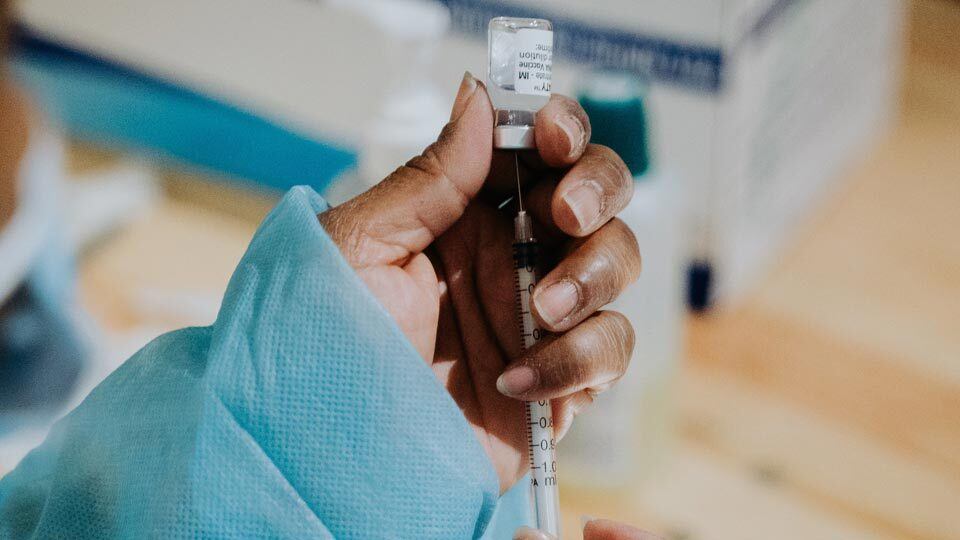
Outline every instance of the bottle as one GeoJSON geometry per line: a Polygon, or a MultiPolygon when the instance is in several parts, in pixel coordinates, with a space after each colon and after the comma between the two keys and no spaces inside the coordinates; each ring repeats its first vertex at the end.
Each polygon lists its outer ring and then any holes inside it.
{"type": "Polygon", "coordinates": [[[498,17],[490,21],[488,29],[489,56],[488,77],[488,91],[495,110],[494,148],[521,150],[535,148],[534,124],[536,112],[548,102],[551,94],[553,43],[552,25],[549,21],[541,19],[498,17]]]}

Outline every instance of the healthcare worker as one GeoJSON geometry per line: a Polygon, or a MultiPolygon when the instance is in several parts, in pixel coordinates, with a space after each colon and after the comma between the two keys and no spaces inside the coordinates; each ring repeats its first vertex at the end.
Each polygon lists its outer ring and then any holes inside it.
{"type": "MultiPolygon", "coordinates": [[[[555,256],[533,296],[535,316],[552,334],[542,346],[522,355],[514,315],[511,214],[496,209],[515,181],[512,156],[495,155],[491,147],[494,114],[484,85],[467,73],[461,82],[449,122],[435,143],[368,192],[333,209],[308,188],[293,188],[261,225],[232,278],[216,321],[211,327],[185,329],[158,337],[112,374],[51,430],[49,437],[0,482],[0,538],[166,538],[171,537],[468,538],[489,534],[509,510],[500,498],[527,474],[522,400],[552,399],[560,436],[568,429],[575,415],[624,374],[633,346],[633,331],[623,315],[600,310],[640,274],[640,258],[633,234],[615,216],[631,198],[632,179],[622,160],[609,149],[589,144],[590,122],[575,101],[556,95],[537,117],[538,153],[523,158],[525,204],[536,219],[544,247],[555,256]]],[[[9,189],[29,134],[16,121],[19,100],[5,73],[0,76],[0,184],[9,189]]],[[[634,528],[598,519],[587,524],[583,536],[589,540],[650,538],[634,528]]],[[[516,538],[544,538],[541,533],[521,528],[516,538]]],[[[7,194],[0,216],[11,213],[7,194]]]]}

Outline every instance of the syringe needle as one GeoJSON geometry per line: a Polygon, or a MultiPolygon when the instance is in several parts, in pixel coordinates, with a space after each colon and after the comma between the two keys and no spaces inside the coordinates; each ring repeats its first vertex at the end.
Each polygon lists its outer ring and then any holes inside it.
{"type": "Polygon", "coordinates": [[[519,164],[518,152],[514,152],[515,160],[515,170],[517,183],[518,193],[518,197],[519,211],[523,212],[522,198],[520,177],[519,164]]]}

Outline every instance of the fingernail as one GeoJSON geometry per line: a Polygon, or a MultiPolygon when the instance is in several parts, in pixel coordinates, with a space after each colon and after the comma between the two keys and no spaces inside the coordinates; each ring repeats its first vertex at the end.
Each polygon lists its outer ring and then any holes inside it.
{"type": "Polygon", "coordinates": [[[478,80],[468,71],[466,71],[461,82],[451,113],[451,121],[457,120],[463,113],[470,98],[476,90],[478,86],[478,80]]]}
{"type": "Polygon", "coordinates": [[[576,220],[581,230],[588,229],[599,217],[602,211],[602,203],[601,194],[598,186],[595,182],[589,181],[585,181],[575,188],[567,192],[563,197],[564,201],[576,220]]]}
{"type": "Polygon", "coordinates": [[[583,140],[586,133],[580,120],[572,115],[564,114],[558,116],[555,121],[559,127],[563,130],[567,137],[570,145],[567,157],[572,158],[576,156],[580,151],[585,141],[583,140]]]}
{"type": "Polygon", "coordinates": [[[514,532],[513,540],[556,540],[554,536],[544,532],[526,526],[522,526],[514,532]]]}
{"type": "Polygon", "coordinates": [[[534,303],[541,318],[550,325],[555,325],[564,319],[572,312],[579,302],[579,292],[576,286],[570,281],[563,280],[549,286],[534,296],[534,303]]]}
{"type": "Polygon", "coordinates": [[[665,540],[662,536],[630,526],[620,523],[602,519],[598,520],[588,515],[583,515],[581,518],[581,529],[585,529],[589,523],[596,521],[598,526],[605,527],[607,534],[626,540],[665,540]]]}
{"type": "Polygon", "coordinates": [[[537,375],[534,370],[525,366],[509,369],[499,377],[497,381],[497,389],[503,394],[509,396],[518,396],[530,390],[536,385],[537,379],[537,375]]]}

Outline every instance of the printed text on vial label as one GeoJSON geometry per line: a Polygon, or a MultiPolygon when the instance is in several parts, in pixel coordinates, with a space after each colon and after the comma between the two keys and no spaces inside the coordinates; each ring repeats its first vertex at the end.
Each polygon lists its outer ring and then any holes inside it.
{"type": "Polygon", "coordinates": [[[547,30],[529,29],[522,29],[517,32],[516,42],[517,58],[515,74],[515,88],[517,93],[535,95],[549,95],[551,91],[553,40],[553,33],[547,30]]]}

